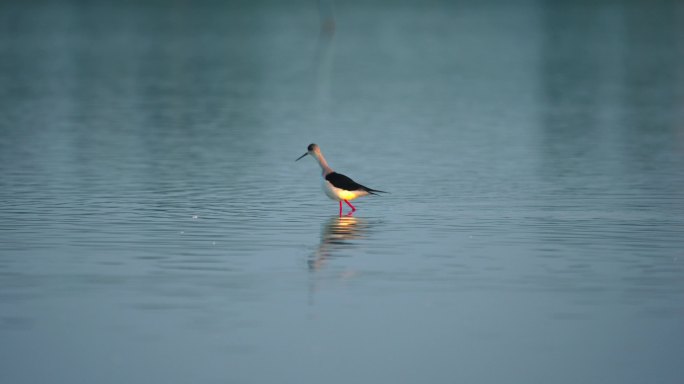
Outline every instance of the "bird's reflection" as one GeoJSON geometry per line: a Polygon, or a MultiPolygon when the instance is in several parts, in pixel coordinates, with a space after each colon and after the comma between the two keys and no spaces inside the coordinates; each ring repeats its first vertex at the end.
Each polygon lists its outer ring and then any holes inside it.
{"type": "MultiPolygon", "coordinates": [[[[316,250],[310,256],[308,260],[308,265],[310,273],[309,300],[309,304],[313,305],[315,292],[317,292],[319,287],[320,279],[327,280],[329,276],[325,277],[319,273],[325,266],[327,262],[335,258],[351,252],[359,246],[359,240],[365,238],[369,227],[368,222],[351,216],[344,216],[342,217],[332,217],[323,224],[321,235],[320,243],[316,250]]],[[[340,271],[333,271],[334,279],[348,280],[358,274],[353,270],[344,270],[340,271]]]]}
{"type": "Polygon", "coordinates": [[[341,217],[334,217],[325,222],[322,229],[320,244],[308,261],[309,269],[313,271],[320,270],[326,263],[330,259],[338,255],[341,251],[353,248],[355,244],[353,240],[363,238],[368,225],[365,221],[351,216],[345,216],[341,217]]]}

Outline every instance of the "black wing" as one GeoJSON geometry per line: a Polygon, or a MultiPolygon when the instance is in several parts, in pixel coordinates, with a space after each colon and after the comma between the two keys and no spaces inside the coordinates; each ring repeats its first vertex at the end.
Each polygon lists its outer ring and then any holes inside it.
{"type": "Polygon", "coordinates": [[[330,182],[334,186],[343,190],[352,191],[361,190],[366,191],[370,193],[379,192],[385,192],[383,191],[375,190],[362,185],[357,183],[350,178],[342,174],[333,172],[325,176],[325,179],[330,182]]]}

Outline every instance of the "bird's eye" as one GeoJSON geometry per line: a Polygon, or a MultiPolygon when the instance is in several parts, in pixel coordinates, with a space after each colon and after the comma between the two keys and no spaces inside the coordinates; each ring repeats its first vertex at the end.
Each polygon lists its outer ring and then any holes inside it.
{"type": "Polygon", "coordinates": [[[308,151],[312,151],[315,148],[316,144],[312,144],[314,143],[310,144],[307,148],[308,151]]]}

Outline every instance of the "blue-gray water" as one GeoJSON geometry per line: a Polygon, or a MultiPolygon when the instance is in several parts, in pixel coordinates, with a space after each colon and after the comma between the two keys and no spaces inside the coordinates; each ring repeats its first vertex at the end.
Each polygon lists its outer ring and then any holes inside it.
{"type": "MultiPolygon", "coordinates": [[[[684,375],[684,9],[678,2],[562,2],[552,1],[336,3],[334,36],[330,22],[321,23],[317,3],[125,2],[28,2],[0,4],[0,383],[679,383],[684,375]],[[390,195],[358,199],[354,218],[336,218],[338,206],[320,191],[320,170],[310,157],[294,163],[312,141],[318,143],[335,169],[390,195]]],[[[331,15],[324,2],[321,15],[331,15]]]]}

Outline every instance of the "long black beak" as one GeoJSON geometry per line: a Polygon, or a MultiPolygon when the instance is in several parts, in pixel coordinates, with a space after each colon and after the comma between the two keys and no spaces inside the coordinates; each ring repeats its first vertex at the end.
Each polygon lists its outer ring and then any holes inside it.
{"type": "Polygon", "coordinates": [[[307,155],[308,155],[308,151],[307,153],[305,153],[301,156],[294,161],[297,161],[301,159],[307,155]]]}

